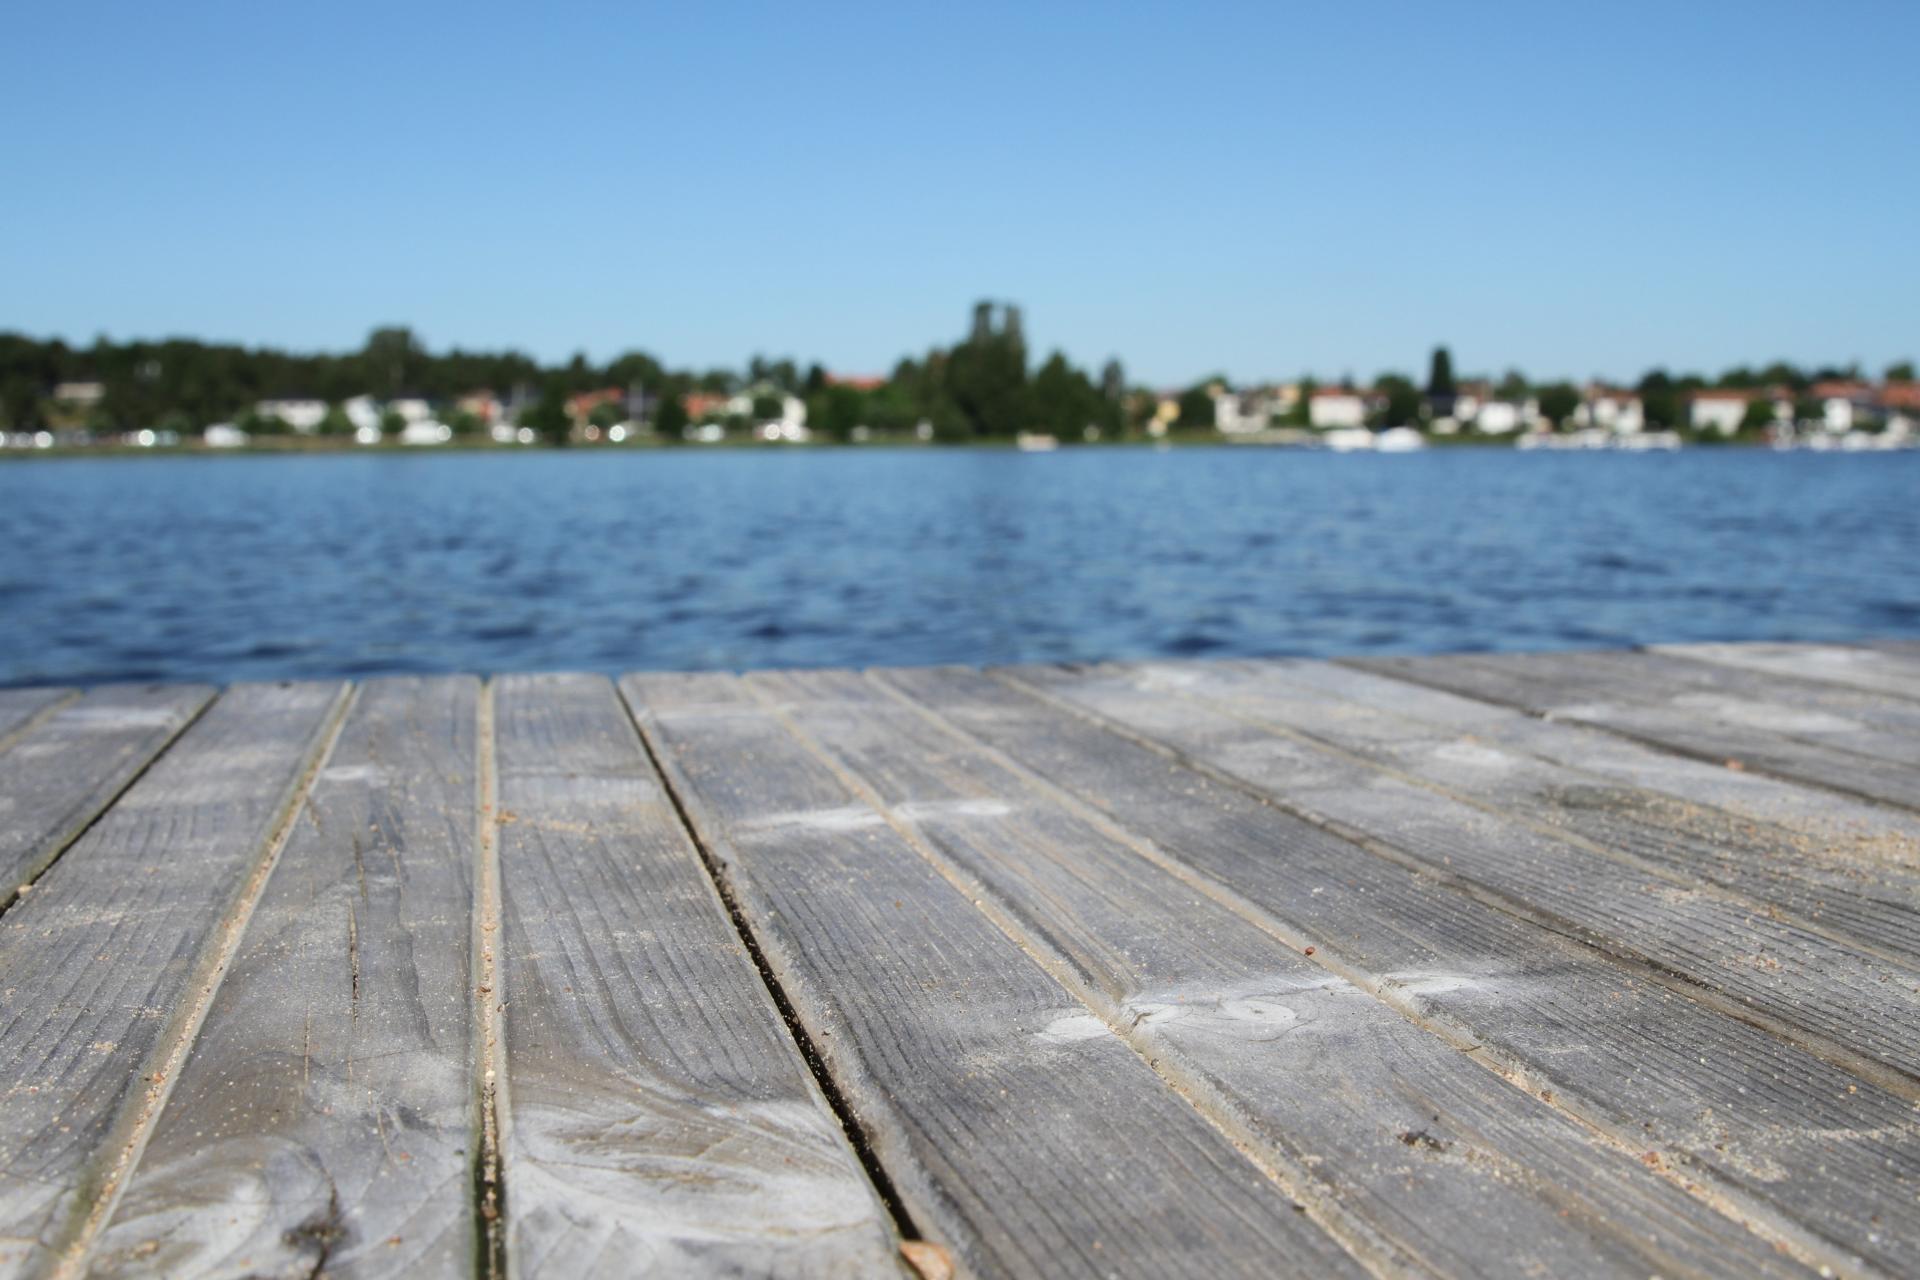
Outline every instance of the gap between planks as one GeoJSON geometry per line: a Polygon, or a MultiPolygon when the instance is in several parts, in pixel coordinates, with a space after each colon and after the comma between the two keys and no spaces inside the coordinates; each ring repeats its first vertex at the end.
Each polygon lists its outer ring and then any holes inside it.
{"type": "MultiPolygon", "coordinates": [[[[1727,750],[1675,738],[1671,732],[1567,714],[1560,708],[1533,705],[1525,698],[1447,681],[1443,674],[1432,674],[1422,665],[1437,656],[1467,670],[1507,677],[1510,673],[1485,665],[1504,656],[1541,656],[1533,654],[1469,653],[1423,656],[1404,661],[1396,658],[1338,657],[1329,660],[1335,664],[1515,711],[1548,723],[1573,725],[1602,732],[1640,746],[1712,765],[1730,767],[1790,785],[1818,787],[1860,802],[1920,813],[1920,801],[1838,781],[1828,774],[1819,752],[1869,763],[1879,763],[1872,752],[1781,731],[1770,731],[1782,745],[1813,752],[1815,768],[1796,768],[1755,758],[1744,750],[1734,759],[1727,750]]],[[[1572,650],[1566,656],[1637,654],[1650,658],[1668,658],[1711,671],[1716,665],[1733,674],[1757,674],[1728,664],[1716,664],[1644,648],[1636,650],[1572,650]]],[[[1797,677],[1801,684],[1827,685],[1836,692],[1866,694],[1863,690],[1815,678],[1797,677]]]]}
{"type": "Polygon", "coordinates": [[[915,1221],[874,1148],[870,1135],[839,1087],[810,1033],[804,1026],[738,902],[724,870],[696,826],[671,771],[663,766],[660,743],[656,742],[623,689],[616,688],[619,703],[638,734],[641,746],[704,870],[724,906],[732,924],[809,1071],[904,1242],[932,1244],[915,1221]]]}
{"type": "Polygon", "coordinates": [[[78,689],[66,689],[58,691],[46,701],[9,726],[0,729],[0,753],[10,749],[16,742],[60,710],[77,700],[82,695],[78,689]]]}
{"type": "Polygon", "coordinates": [[[99,1176],[99,1188],[88,1211],[49,1272],[51,1280],[81,1280],[92,1246],[107,1223],[155,1127],[242,940],[254,912],[317,777],[338,742],[359,692],[357,686],[343,684],[318,740],[284,798],[265,851],[253,867],[231,915],[219,927],[220,940],[192,995],[185,1018],[178,1022],[151,1076],[128,1136],[116,1156],[107,1151],[111,1162],[99,1176]]]}
{"type": "MultiPolygon", "coordinates": [[[[0,884],[0,918],[15,906],[58,862],[68,850],[80,842],[107,815],[123,796],[153,768],[180,737],[195,725],[219,699],[221,693],[216,690],[204,697],[199,706],[183,718],[111,792],[98,797],[97,806],[54,844],[17,884],[0,884]]],[[[82,699],[83,695],[77,691],[70,691],[40,708],[10,732],[0,736],[0,753],[4,753],[56,715],[82,699]]]]}
{"type": "Polygon", "coordinates": [[[506,1193],[503,1156],[511,1114],[503,1028],[508,997],[500,985],[496,948],[501,936],[502,903],[499,855],[497,758],[494,729],[495,681],[488,678],[481,687],[476,706],[476,821],[474,897],[471,952],[475,1023],[474,1093],[477,1110],[473,1177],[476,1272],[480,1280],[504,1280],[507,1275],[505,1235],[506,1193]]]}
{"type": "MultiPolygon", "coordinates": [[[[812,756],[865,803],[993,925],[1144,1062],[1154,1075],[1218,1133],[1289,1200],[1370,1271],[1382,1275],[1398,1274],[1408,1263],[1402,1251],[1321,1191],[1301,1169],[1283,1167],[1268,1153],[1273,1145],[1240,1120],[1218,1090],[1186,1072],[1175,1072],[1137,1031],[1137,1025],[1116,1017],[1091,993],[1084,975],[1046,948],[1036,945],[1026,929],[979,883],[931,845],[912,824],[901,821],[893,806],[799,725],[781,705],[751,679],[739,683],[812,756]]],[[[907,702],[917,713],[929,715],[924,709],[907,702]]],[[[907,701],[889,687],[886,693],[907,701]]]]}
{"type": "MultiPolygon", "coordinates": [[[[1912,970],[1916,958],[1839,927],[1829,925],[1793,907],[1765,901],[1746,889],[1665,867],[1630,852],[1622,852],[1567,826],[1558,826],[1514,808],[1356,751],[1316,732],[1284,723],[1271,716],[1244,711],[1220,695],[1181,688],[1168,694],[1197,704],[1263,733],[1297,742],[1312,752],[1332,757],[1367,773],[1377,774],[1529,829],[1550,840],[1579,848],[1594,856],[1768,918],[1787,921],[1842,948],[1868,954],[1893,967],[1912,970]]],[[[1581,940],[1553,921],[1533,918],[1531,905],[1516,898],[1509,914],[1524,911],[1533,924],[1581,940]]],[[[1182,761],[1225,782],[1225,773],[1201,761],[1182,761]]],[[[1039,689],[1016,674],[992,674],[1023,689],[1039,689]]],[[[1098,717],[1099,711],[1066,698],[1058,704],[1098,717]]],[[[1332,826],[1302,812],[1295,814],[1331,830],[1332,826]]],[[[1794,780],[1774,779],[1784,785],[1818,786],[1794,780]]],[[[1100,718],[1105,727],[1125,728],[1118,721],[1100,718]]],[[[1566,722],[1571,730],[1590,727],[1584,722],[1566,722]]],[[[1053,702],[1058,695],[1040,690],[1042,698],[1053,702]]],[[[1267,793],[1255,788],[1264,801],[1275,802],[1267,793]]],[[[1433,875],[1442,875],[1441,870],[1422,863],[1433,875]]]]}
{"type": "MultiPolygon", "coordinates": [[[[1463,1030],[1426,1014],[1394,984],[1343,961],[1332,946],[1312,940],[1223,884],[1171,857],[1100,810],[891,683],[885,671],[873,671],[867,677],[888,694],[942,726],[1106,834],[1195,890],[1375,999],[1479,1065],[1577,1124],[1596,1144],[1646,1163],[1656,1174],[1796,1260],[1823,1274],[1848,1273],[1854,1262],[1825,1241],[1737,1187],[1667,1161],[1645,1162],[1645,1147],[1626,1142],[1569,1103],[1566,1089],[1542,1079],[1529,1063],[1491,1048],[1463,1030]]],[[[996,671],[984,672],[1010,689],[1141,746],[1182,767],[1192,769],[1282,811],[1291,812],[1243,783],[1081,706],[996,671]]],[[[1541,930],[1566,943],[1577,942],[1556,930],[1541,930]]],[[[1340,839],[1350,839],[1339,831],[1329,832],[1340,839]]]]}
{"type": "MultiPolygon", "coordinates": [[[[1708,986],[1681,969],[1624,948],[1605,945],[1535,911],[1525,903],[1447,869],[1405,853],[1378,838],[1341,821],[1295,805],[1234,774],[1151,737],[1127,725],[1003,671],[986,672],[1005,685],[1147,749],[1250,798],[1413,873],[1426,876],[1507,917],[1565,941],[1713,1011],[1756,1028],[1774,1038],[1920,1106],[1920,1079],[1821,1033],[1792,1024],[1708,986]]],[[[1852,939],[1832,939],[1853,947],[1852,939]]]]}

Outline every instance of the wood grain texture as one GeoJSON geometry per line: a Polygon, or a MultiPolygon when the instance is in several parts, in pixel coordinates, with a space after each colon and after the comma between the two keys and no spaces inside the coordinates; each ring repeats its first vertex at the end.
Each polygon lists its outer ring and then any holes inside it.
{"type": "Polygon", "coordinates": [[[57,687],[38,688],[0,688],[0,751],[11,745],[12,737],[50,709],[78,695],[76,690],[57,687]]]}
{"type": "Polygon", "coordinates": [[[1247,722],[1327,744],[1451,794],[1578,839],[1685,886],[1701,881],[1736,891],[1767,917],[1795,920],[1910,966],[1920,964],[1920,818],[1902,810],[1660,751],[1608,733],[1550,721],[1337,664],[1279,660],[1246,663],[1152,664],[1130,678],[1173,699],[1196,698],[1247,722]]]}
{"type": "Polygon", "coordinates": [[[747,677],[878,799],[892,822],[957,867],[1019,924],[1026,946],[1054,954],[1077,995],[1102,1013],[1062,1021],[1055,1035],[1102,1034],[1102,1019],[1181,1079],[1306,1197],[1318,1200],[1344,1239],[1400,1268],[1451,1276],[1808,1274],[1772,1247],[1567,1117],[1191,886],[1094,816],[869,680],[848,673],[814,672],[747,677]]]}
{"type": "Polygon", "coordinates": [[[1920,809],[1920,705],[1833,685],[1787,678],[1649,653],[1557,653],[1349,659],[1350,665],[1518,708],[1543,717],[1593,725],[1698,758],[1826,786],[1874,800],[1920,809]]]}
{"type": "Polygon", "coordinates": [[[362,688],[329,760],[316,778],[166,1106],[92,1259],[91,1275],[192,1277],[238,1275],[465,1276],[473,1273],[472,1142],[476,1122],[471,1060],[470,943],[477,812],[476,679],[373,680],[362,688]]]}
{"type": "Polygon", "coordinates": [[[215,690],[202,686],[112,686],[51,709],[0,754],[0,906],[4,906],[22,885],[28,885],[212,699],[215,690]]]}
{"type": "Polygon", "coordinates": [[[701,837],[725,870],[740,910],[917,1224],[976,1274],[1108,1276],[1357,1275],[1359,1265],[1103,1024],[1088,1028],[1089,1011],[1004,933],[740,683],[726,676],[638,677],[621,683],[701,837]]]}
{"type": "Polygon", "coordinates": [[[842,1275],[893,1271],[896,1249],[890,1223],[842,1130],[815,1085],[643,750],[630,718],[607,680],[596,676],[504,677],[495,693],[507,1081],[501,1095],[509,1268],[522,1275],[842,1275]]]}
{"type": "Polygon", "coordinates": [[[1669,656],[1726,665],[1771,675],[1830,682],[1877,694],[1920,700],[1920,661],[1900,652],[1839,645],[1743,643],[1655,645],[1648,650],[1669,656]]]}
{"type": "Polygon", "coordinates": [[[0,1277],[38,1273],[71,1241],[116,1172],[122,1153],[143,1122],[143,1108],[162,1099],[166,1082],[152,1077],[197,1016],[196,1000],[216,979],[221,941],[238,923],[252,879],[271,854],[273,837],[288,814],[347,694],[343,685],[240,685],[225,693],[0,922],[0,1213],[0,1277]]]}
{"type": "MultiPolygon", "coordinates": [[[[1229,783],[1191,766],[1209,750],[1203,738],[1172,739],[1173,725],[1154,729],[1172,744],[1152,747],[978,672],[883,672],[880,677],[1114,820],[1118,825],[1197,873],[1198,882],[1335,969],[1577,1117],[1758,1223],[1810,1259],[1844,1270],[1910,1271],[1920,1252],[1920,1120],[1909,1101],[1571,942],[1460,892],[1447,880],[1406,865],[1245,792],[1274,780],[1229,783]]],[[[1213,765],[1223,771],[1247,760],[1223,758],[1213,765]]]]}
{"type": "Polygon", "coordinates": [[[1231,761],[1231,770],[1318,822],[1351,830],[1439,875],[1461,880],[1508,910],[1560,932],[1683,978],[1729,1001],[1743,1016],[1766,1016],[1786,1034],[1864,1072],[1869,1061],[1920,1097],[1920,966],[1878,957],[1769,913],[1764,902],[1707,888],[1699,879],[1616,855],[1596,842],[1565,840],[1546,823],[1529,824],[1324,749],[1313,739],[1279,737],[1258,722],[1219,713],[1229,702],[1263,709],[1277,726],[1299,725],[1322,741],[1365,746],[1348,727],[1353,708],[1257,675],[1248,679],[1151,664],[1083,672],[1037,669],[1025,677],[1131,727],[1174,740],[1201,759],[1231,761]],[[1194,706],[1192,680],[1223,697],[1194,706]]]}

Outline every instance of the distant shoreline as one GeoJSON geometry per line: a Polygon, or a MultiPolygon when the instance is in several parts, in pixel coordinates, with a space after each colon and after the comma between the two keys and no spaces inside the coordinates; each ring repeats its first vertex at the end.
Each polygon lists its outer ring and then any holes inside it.
{"type": "MultiPolygon", "coordinates": [[[[959,452],[964,451],[1020,452],[1016,440],[924,441],[908,436],[859,442],[823,440],[801,444],[744,439],[708,443],[647,441],[612,443],[500,443],[489,440],[455,440],[429,447],[393,442],[365,446],[346,439],[336,443],[304,437],[282,443],[282,437],[231,447],[211,447],[197,443],[172,446],[98,445],[0,449],[0,463],[60,459],[327,457],[428,457],[450,454],[477,455],[565,454],[598,455],[753,453],[780,454],[873,451],[959,452]]],[[[1158,438],[1058,442],[1061,451],[1112,449],[1155,450],[1214,448],[1258,452],[1326,453],[1336,451],[1319,444],[1276,444],[1234,441],[1215,434],[1181,434],[1158,438]]],[[[1517,435],[1462,435],[1425,438],[1430,450],[1502,450],[1514,453],[1517,435]]],[[[1762,440],[1731,439],[1685,443],[1680,451],[1777,451],[1762,440]]],[[[1565,448],[1535,452],[1582,453],[1617,453],[1625,450],[1565,448]]]]}

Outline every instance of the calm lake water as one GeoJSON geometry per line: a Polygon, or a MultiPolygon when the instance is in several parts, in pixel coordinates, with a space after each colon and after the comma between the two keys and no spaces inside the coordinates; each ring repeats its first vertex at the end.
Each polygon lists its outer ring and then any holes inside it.
{"type": "Polygon", "coordinates": [[[266,678],[457,670],[723,668],[1602,646],[1698,639],[1837,639],[1920,634],[1920,454],[1869,457],[1698,450],[1672,455],[1556,455],[1473,449],[1375,457],[1222,448],[1067,450],[1047,456],[992,450],[482,454],[49,460],[0,464],[0,683],[266,678]]]}

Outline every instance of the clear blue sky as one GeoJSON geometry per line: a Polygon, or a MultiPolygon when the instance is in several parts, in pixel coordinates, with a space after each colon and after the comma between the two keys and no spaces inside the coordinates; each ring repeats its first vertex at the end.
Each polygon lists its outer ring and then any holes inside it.
{"type": "Polygon", "coordinates": [[[1219,369],[1237,378],[1418,369],[1434,341],[1449,341],[1462,372],[1519,367],[1536,376],[1632,375],[1653,364],[1708,369],[1774,357],[1867,365],[1920,354],[1920,4],[1511,5],[744,5],[104,4],[40,1],[11,10],[1,60],[0,327],[86,340],[175,334],[306,348],[352,348],[374,324],[410,322],[432,346],[518,346],[544,358],[645,348],[676,365],[738,364],[757,351],[867,372],[958,337],[978,296],[1022,302],[1031,344],[1091,364],[1118,353],[1138,380],[1172,384],[1219,369]]]}

